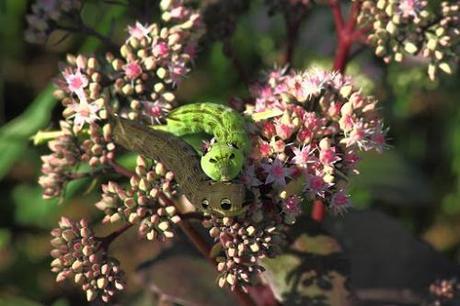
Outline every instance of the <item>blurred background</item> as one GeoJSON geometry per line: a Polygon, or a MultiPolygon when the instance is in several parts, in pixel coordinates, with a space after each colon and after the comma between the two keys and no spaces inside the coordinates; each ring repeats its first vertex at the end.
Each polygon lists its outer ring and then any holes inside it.
{"type": "MultiPolygon", "coordinates": [[[[347,69],[365,91],[378,97],[389,133],[390,149],[383,154],[363,154],[359,175],[351,181],[351,194],[356,210],[343,217],[328,217],[323,228],[343,247],[346,256],[350,262],[351,286],[363,294],[374,288],[410,289],[423,295],[434,280],[458,275],[460,258],[460,74],[434,82],[429,81],[424,68],[417,60],[401,64],[385,65],[367,49],[356,54],[347,69]]],[[[41,165],[40,156],[49,152],[46,146],[33,146],[29,138],[39,129],[57,126],[63,108],[51,97],[51,80],[59,73],[58,63],[64,59],[66,53],[93,53],[101,47],[97,40],[77,35],[65,37],[64,33],[55,32],[45,47],[24,43],[25,17],[32,2],[24,0],[0,0],[0,305],[51,305],[55,306],[86,305],[83,294],[72,283],[56,284],[54,274],[49,271],[50,256],[49,233],[61,216],[98,220],[100,212],[93,207],[98,195],[90,189],[91,181],[80,180],[68,185],[63,201],[41,199],[41,189],[37,183],[41,165]]],[[[214,287],[213,269],[198,257],[186,244],[162,245],[137,239],[135,233],[128,233],[110,247],[128,274],[128,291],[120,303],[124,305],[156,305],[158,291],[183,290],[183,296],[193,296],[198,305],[227,305],[226,292],[214,287]],[[170,267],[182,267],[180,272],[170,267]]],[[[236,16],[236,25],[231,41],[242,68],[251,80],[255,80],[266,70],[282,62],[286,32],[282,15],[274,11],[271,15],[262,1],[239,2],[236,16]]],[[[222,42],[210,40],[200,51],[195,67],[178,91],[179,101],[228,101],[233,97],[247,98],[248,91],[231,62],[224,54],[222,42]]],[[[293,68],[302,69],[316,65],[330,68],[335,48],[335,35],[330,12],[325,6],[310,12],[302,25],[293,59],[293,68]]],[[[102,1],[89,1],[83,13],[85,21],[120,42],[125,39],[127,25],[134,21],[136,14],[142,7],[109,4],[102,1]]],[[[158,14],[155,2],[143,18],[149,21],[158,14]]]]}

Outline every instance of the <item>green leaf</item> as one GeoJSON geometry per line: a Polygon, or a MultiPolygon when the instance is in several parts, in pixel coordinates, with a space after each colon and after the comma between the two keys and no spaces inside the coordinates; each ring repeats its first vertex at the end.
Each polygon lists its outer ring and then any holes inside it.
{"type": "Polygon", "coordinates": [[[37,97],[22,115],[9,122],[0,129],[0,152],[3,152],[0,156],[0,179],[4,177],[11,167],[14,166],[14,162],[20,158],[21,158],[29,141],[29,138],[39,129],[45,127],[50,120],[51,112],[56,103],[56,101],[52,95],[53,89],[51,85],[50,85],[37,97]]]}

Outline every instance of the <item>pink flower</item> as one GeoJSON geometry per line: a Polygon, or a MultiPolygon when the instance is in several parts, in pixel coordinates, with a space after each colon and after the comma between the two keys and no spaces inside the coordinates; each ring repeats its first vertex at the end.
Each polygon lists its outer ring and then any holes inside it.
{"type": "Polygon", "coordinates": [[[351,208],[351,203],[348,195],[346,195],[343,191],[339,191],[332,195],[332,197],[330,203],[330,207],[334,213],[335,214],[341,214],[345,212],[350,208],[351,208]]]}
{"type": "Polygon", "coordinates": [[[327,166],[331,166],[336,162],[340,160],[340,157],[337,156],[336,151],[334,147],[331,147],[327,148],[321,148],[320,151],[319,156],[319,160],[323,165],[327,166]]]}
{"type": "Polygon", "coordinates": [[[295,217],[301,214],[302,210],[300,205],[301,203],[301,199],[299,196],[293,195],[282,201],[282,206],[283,212],[287,214],[295,217]]]}
{"type": "Polygon", "coordinates": [[[315,162],[314,161],[314,156],[312,155],[313,151],[309,145],[305,146],[304,146],[300,149],[301,148],[294,147],[292,150],[295,156],[292,158],[292,162],[295,164],[306,167],[307,163],[315,162]]]}
{"type": "Polygon", "coordinates": [[[187,17],[188,11],[184,6],[179,6],[177,7],[172,9],[170,12],[171,17],[174,18],[179,19],[183,19],[187,17]]]}
{"type": "Polygon", "coordinates": [[[268,184],[272,183],[276,186],[282,186],[286,185],[286,178],[291,176],[292,170],[292,169],[287,168],[283,165],[282,161],[277,158],[271,163],[269,164],[263,164],[262,167],[264,170],[268,175],[266,179],[265,184],[268,184]]]}
{"type": "Polygon", "coordinates": [[[293,124],[285,123],[284,123],[280,120],[278,120],[275,125],[275,127],[276,135],[280,137],[280,138],[284,140],[289,139],[292,135],[295,129],[295,127],[293,124]]]}
{"type": "Polygon", "coordinates": [[[133,80],[139,77],[142,73],[142,68],[138,62],[139,61],[132,61],[123,66],[123,69],[127,78],[133,80]]]}
{"type": "Polygon", "coordinates": [[[143,38],[149,38],[149,35],[151,31],[151,28],[143,25],[139,22],[135,22],[137,23],[133,26],[128,26],[128,32],[130,36],[128,39],[134,38],[140,40],[143,38]]]}
{"type": "Polygon", "coordinates": [[[389,146],[386,144],[385,133],[380,130],[375,132],[374,133],[371,137],[371,140],[375,149],[377,150],[377,152],[381,153],[389,146]]]}
{"type": "Polygon", "coordinates": [[[67,84],[67,88],[70,92],[74,93],[79,97],[80,101],[85,101],[86,103],[86,97],[84,93],[84,87],[85,89],[88,85],[88,81],[87,77],[83,74],[81,72],[79,69],[75,72],[71,72],[73,71],[69,69],[67,69],[62,73],[67,84]]]}
{"type": "Polygon", "coordinates": [[[161,119],[165,118],[168,112],[167,104],[159,101],[153,101],[155,102],[147,101],[143,101],[142,104],[143,105],[145,114],[150,117],[153,122],[151,123],[155,123],[159,124],[161,120],[161,119]]]}
{"type": "Polygon", "coordinates": [[[270,138],[274,136],[276,132],[276,130],[274,124],[270,121],[266,121],[263,123],[262,130],[262,135],[266,137],[266,138],[270,138]]]}
{"type": "Polygon", "coordinates": [[[307,175],[307,182],[306,189],[310,191],[315,195],[319,195],[322,196],[325,190],[328,186],[328,185],[321,176],[317,175],[307,175]]]}
{"type": "Polygon", "coordinates": [[[401,0],[398,7],[401,14],[404,18],[406,18],[410,16],[415,17],[422,7],[421,3],[417,0],[401,0]]]}
{"type": "Polygon", "coordinates": [[[253,165],[249,165],[251,166],[246,167],[240,179],[243,183],[244,184],[249,187],[253,187],[261,185],[262,183],[257,177],[255,171],[255,166],[253,165]]]}
{"type": "Polygon", "coordinates": [[[175,84],[179,84],[179,83],[182,79],[188,72],[189,71],[185,63],[181,61],[176,61],[178,62],[173,62],[169,65],[169,69],[170,77],[173,83],[175,84]]]}
{"type": "Polygon", "coordinates": [[[258,153],[263,157],[268,157],[271,153],[271,147],[269,143],[264,141],[260,141],[258,145],[258,153]]]}
{"type": "Polygon", "coordinates": [[[274,152],[279,153],[283,153],[285,150],[286,145],[284,141],[281,139],[276,140],[276,139],[277,138],[273,137],[270,142],[270,145],[274,152]]]}
{"type": "Polygon", "coordinates": [[[297,140],[302,144],[306,144],[310,143],[313,136],[313,132],[309,129],[306,129],[304,128],[300,130],[299,131],[297,134],[297,140]]]}
{"type": "Polygon", "coordinates": [[[158,42],[152,45],[152,54],[156,57],[165,57],[168,55],[169,51],[169,50],[168,46],[166,42],[158,42]]]}
{"type": "Polygon", "coordinates": [[[99,119],[97,112],[101,109],[99,108],[101,107],[94,103],[88,103],[85,101],[80,101],[80,103],[75,103],[69,106],[75,113],[71,116],[74,117],[74,124],[77,129],[78,130],[82,130],[81,129],[85,123],[92,123],[97,120],[99,119]]]}

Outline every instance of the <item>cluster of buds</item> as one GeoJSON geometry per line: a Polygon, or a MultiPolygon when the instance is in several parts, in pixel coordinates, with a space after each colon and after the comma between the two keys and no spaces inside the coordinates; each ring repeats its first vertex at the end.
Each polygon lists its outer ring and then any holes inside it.
{"type": "Polygon", "coordinates": [[[54,249],[51,252],[51,256],[55,258],[51,264],[52,271],[57,273],[56,281],[60,282],[66,279],[73,279],[86,293],[87,300],[91,301],[99,297],[105,302],[108,302],[117,291],[123,290],[125,286],[123,278],[124,274],[121,270],[118,263],[115,259],[105,256],[101,251],[101,241],[96,237],[84,219],[78,222],[62,217],[59,223],[59,227],[52,230],[51,234],[53,238],[51,242],[54,249]]]}
{"type": "Polygon", "coordinates": [[[175,207],[170,200],[176,192],[174,180],[174,175],[171,171],[167,171],[161,163],[154,162],[150,164],[140,155],[137,160],[137,164],[134,175],[130,178],[130,185],[127,189],[114,182],[108,182],[108,184],[102,186],[102,198],[99,202],[95,204],[97,208],[103,211],[106,215],[102,223],[113,223],[121,220],[133,224],[139,224],[139,234],[149,240],[171,238],[175,235],[172,230],[172,225],[179,222],[180,218],[175,207]]]}
{"type": "MultiPolygon", "coordinates": [[[[265,270],[259,265],[260,260],[266,257],[273,257],[280,253],[284,240],[282,224],[274,222],[275,219],[265,218],[270,221],[257,220],[260,222],[254,222],[253,218],[248,217],[243,220],[238,220],[226,217],[222,218],[211,217],[210,219],[203,222],[204,226],[209,228],[210,235],[220,246],[224,252],[223,256],[218,256],[216,259],[218,263],[217,268],[220,274],[218,278],[218,285],[221,287],[228,285],[233,289],[238,286],[243,288],[248,285],[253,284],[255,275],[265,270]]],[[[264,214],[260,209],[252,214],[264,214]]]]}
{"type": "Polygon", "coordinates": [[[460,31],[460,5],[456,3],[442,2],[436,12],[431,10],[426,0],[354,0],[362,2],[362,10],[358,20],[362,28],[370,30],[368,41],[375,46],[375,54],[383,58],[385,62],[395,61],[400,62],[408,55],[418,55],[428,60],[428,74],[431,79],[435,79],[438,72],[452,73],[452,67],[458,59],[460,31]]]}
{"type": "Polygon", "coordinates": [[[67,14],[72,13],[70,12],[80,10],[82,4],[80,0],[38,0],[31,6],[31,13],[26,16],[28,27],[25,33],[25,39],[31,43],[41,44],[45,42],[49,34],[53,31],[56,24],[59,21],[67,14]]]}
{"type": "Polygon", "coordinates": [[[145,26],[138,22],[133,26],[129,26],[129,37],[120,49],[121,58],[117,58],[111,54],[107,54],[106,58],[111,65],[115,73],[115,80],[114,87],[116,92],[128,100],[130,104],[129,119],[136,119],[141,115],[151,122],[159,122],[175,104],[175,96],[173,92],[178,83],[182,80],[189,71],[191,62],[195,56],[197,38],[200,33],[200,21],[199,14],[183,5],[183,1],[162,1],[161,6],[163,10],[163,19],[176,23],[171,27],[162,27],[155,23],[145,26]]]}
{"type": "Polygon", "coordinates": [[[100,165],[103,165],[114,159],[114,151],[116,147],[112,140],[112,127],[110,123],[105,123],[102,127],[94,122],[89,124],[88,133],[89,138],[84,140],[81,145],[83,153],[82,152],[81,161],[87,162],[90,166],[94,168],[100,165]]]}
{"type": "Polygon", "coordinates": [[[429,305],[433,306],[452,305],[448,303],[454,299],[460,299],[460,282],[455,278],[451,278],[453,279],[448,279],[438,280],[431,284],[429,289],[430,293],[431,301],[429,305]]]}
{"type": "MultiPolygon", "coordinates": [[[[81,159],[81,155],[76,138],[69,133],[60,135],[52,141],[48,142],[48,146],[52,153],[48,155],[40,156],[43,163],[41,169],[42,174],[39,179],[39,183],[43,190],[43,197],[47,199],[59,196],[62,192],[65,185],[68,181],[72,179],[72,172],[80,160],[81,159]]],[[[61,121],[61,125],[65,127],[67,124],[61,121]]]]}
{"type": "Polygon", "coordinates": [[[267,195],[267,187],[271,188],[273,199],[279,196],[282,212],[287,212],[291,219],[301,212],[299,205],[304,201],[322,200],[334,213],[341,213],[351,205],[346,190],[346,176],[354,170],[359,159],[357,153],[361,150],[370,150],[383,151],[385,144],[383,125],[376,109],[377,101],[372,97],[364,95],[352,85],[351,80],[339,74],[313,69],[309,71],[299,73],[276,70],[268,74],[266,82],[254,86],[255,105],[248,105],[246,113],[255,119],[254,149],[252,153],[251,166],[247,167],[241,178],[248,186],[261,188],[261,194],[267,195]]]}

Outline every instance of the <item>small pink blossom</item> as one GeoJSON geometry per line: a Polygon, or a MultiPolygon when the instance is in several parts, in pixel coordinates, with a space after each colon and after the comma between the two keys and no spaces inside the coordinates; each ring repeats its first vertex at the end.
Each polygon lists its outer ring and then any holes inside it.
{"type": "Polygon", "coordinates": [[[165,42],[159,41],[161,42],[157,42],[152,45],[152,53],[154,57],[161,58],[166,57],[169,53],[169,48],[167,43],[165,42]]]}
{"type": "Polygon", "coordinates": [[[144,38],[148,38],[151,31],[150,27],[147,27],[143,25],[139,22],[135,22],[137,23],[133,26],[128,26],[128,32],[130,36],[130,38],[134,38],[140,40],[144,38]]]}
{"type": "Polygon", "coordinates": [[[258,153],[263,157],[268,157],[271,153],[271,147],[269,143],[264,141],[260,141],[258,145],[258,153]]]}
{"type": "Polygon", "coordinates": [[[281,139],[285,140],[290,138],[294,132],[295,131],[295,127],[293,124],[285,123],[284,123],[280,120],[278,120],[275,125],[275,127],[276,135],[280,137],[281,139]]]}
{"type": "Polygon", "coordinates": [[[330,203],[330,207],[334,213],[335,214],[341,214],[345,212],[350,208],[351,208],[351,203],[348,195],[346,195],[343,191],[339,191],[332,195],[332,197],[330,203]]]}
{"type": "Polygon", "coordinates": [[[293,195],[287,198],[288,199],[283,200],[282,205],[283,212],[289,215],[296,217],[301,214],[302,210],[300,205],[301,203],[301,199],[298,195],[293,195]]]}
{"type": "Polygon", "coordinates": [[[142,73],[142,68],[138,61],[132,61],[123,66],[123,69],[127,78],[133,80],[139,77],[142,73]]]}
{"type": "Polygon", "coordinates": [[[67,87],[67,88],[71,93],[75,93],[78,97],[81,102],[87,102],[86,97],[84,90],[88,85],[88,79],[84,74],[83,75],[79,69],[75,72],[74,73],[71,69],[67,69],[61,74],[63,74],[67,87]]]}
{"type": "Polygon", "coordinates": [[[319,156],[319,160],[323,165],[327,166],[331,166],[336,162],[340,160],[340,157],[337,156],[336,151],[334,147],[331,147],[327,148],[321,148],[320,151],[319,156]]]}
{"type": "Polygon", "coordinates": [[[74,124],[77,130],[82,130],[81,129],[85,123],[92,123],[99,119],[97,113],[101,107],[94,103],[88,103],[85,101],[80,101],[80,103],[75,103],[69,106],[75,113],[71,116],[74,117],[74,124]]]}
{"type": "Polygon", "coordinates": [[[309,145],[305,146],[304,145],[301,149],[296,147],[295,146],[292,150],[294,154],[294,157],[292,158],[292,162],[297,165],[306,167],[305,166],[309,163],[310,163],[314,162],[314,158],[313,151],[309,145]]]}
{"type": "Polygon", "coordinates": [[[404,18],[408,18],[409,16],[414,17],[416,17],[421,8],[421,4],[420,1],[416,0],[401,0],[398,7],[401,14],[404,18]]]}
{"type": "Polygon", "coordinates": [[[178,62],[173,62],[169,65],[169,69],[170,77],[174,84],[179,84],[180,82],[188,72],[189,71],[185,63],[181,61],[176,61],[178,62]]]}
{"type": "Polygon", "coordinates": [[[381,131],[377,131],[371,136],[371,140],[373,144],[373,147],[378,151],[376,152],[382,153],[388,146],[386,143],[385,133],[381,131]]]}
{"type": "Polygon", "coordinates": [[[297,134],[297,140],[302,144],[307,144],[311,142],[313,135],[313,134],[312,130],[303,128],[302,130],[301,128],[297,134]]]}
{"type": "Polygon", "coordinates": [[[274,137],[273,137],[270,142],[270,145],[274,152],[278,153],[282,153],[285,151],[286,143],[281,139],[277,139],[274,137]]]}
{"type": "Polygon", "coordinates": [[[170,12],[170,16],[173,18],[178,19],[182,19],[186,18],[189,12],[184,6],[180,6],[173,8],[170,12]]]}
{"type": "Polygon", "coordinates": [[[270,138],[274,136],[276,132],[276,130],[274,124],[270,121],[266,121],[263,123],[262,130],[262,135],[267,138],[270,138]]]}
{"type": "Polygon", "coordinates": [[[257,177],[255,171],[255,166],[253,165],[249,165],[251,166],[246,167],[240,179],[243,183],[244,184],[249,187],[253,187],[261,185],[262,183],[257,177]]]}
{"type": "Polygon", "coordinates": [[[316,175],[307,175],[307,182],[306,189],[310,191],[315,195],[323,195],[324,192],[328,185],[324,180],[322,176],[316,175]]]}
{"type": "Polygon", "coordinates": [[[268,175],[266,179],[265,184],[269,184],[272,183],[276,186],[282,186],[286,185],[286,178],[291,176],[292,170],[293,169],[286,168],[283,163],[282,161],[277,158],[271,163],[267,164],[263,164],[262,167],[264,170],[268,175]]]}
{"type": "Polygon", "coordinates": [[[142,104],[143,105],[145,114],[151,118],[152,122],[152,123],[156,123],[159,124],[161,120],[165,118],[168,113],[168,109],[167,106],[168,104],[158,101],[150,102],[152,101],[143,101],[142,104]]]}

